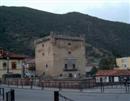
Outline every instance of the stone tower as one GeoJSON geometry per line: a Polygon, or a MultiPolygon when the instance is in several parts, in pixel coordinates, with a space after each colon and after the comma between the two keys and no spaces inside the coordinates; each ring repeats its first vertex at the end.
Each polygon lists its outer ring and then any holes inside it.
{"type": "Polygon", "coordinates": [[[78,77],[82,75],[85,75],[85,67],[86,63],[85,52],[85,41],[84,37],[73,37],[69,36],[61,35],[50,34],[49,36],[39,39],[35,41],[35,57],[36,67],[36,71],[39,76],[41,75],[57,77],[74,77],[74,78],[78,77]]]}

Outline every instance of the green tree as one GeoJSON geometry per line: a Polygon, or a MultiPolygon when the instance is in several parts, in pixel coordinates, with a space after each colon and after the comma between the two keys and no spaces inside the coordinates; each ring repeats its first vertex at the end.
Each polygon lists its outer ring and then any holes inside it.
{"type": "Polygon", "coordinates": [[[96,74],[97,70],[97,69],[94,65],[90,72],[91,73],[89,74],[94,76],[96,74]]]}
{"type": "Polygon", "coordinates": [[[104,57],[106,58],[102,58],[99,63],[99,69],[102,70],[107,70],[112,69],[116,67],[117,67],[116,64],[116,59],[113,57],[104,57]]]}

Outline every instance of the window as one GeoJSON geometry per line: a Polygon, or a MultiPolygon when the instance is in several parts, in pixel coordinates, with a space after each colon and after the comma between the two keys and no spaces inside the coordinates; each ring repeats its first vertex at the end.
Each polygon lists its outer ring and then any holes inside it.
{"type": "Polygon", "coordinates": [[[73,77],[72,73],[69,73],[69,77],[73,77]]]}
{"type": "Polygon", "coordinates": [[[75,64],[72,64],[73,68],[74,70],[76,66],[75,65],[75,64]]]}
{"type": "Polygon", "coordinates": [[[71,45],[71,43],[68,43],[68,45],[71,45]]]}
{"type": "Polygon", "coordinates": [[[64,75],[61,74],[58,76],[62,77],[64,75]]]}
{"type": "Polygon", "coordinates": [[[12,68],[13,70],[16,69],[16,62],[12,62],[11,66],[12,64],[12,68]]]}
{"type": "Polygon", "coordinates": [[[65,64],[64,68],[67,69],[67,64],[65,64]]]}
{"type": "Polygon", "coordinates": [[[45,67],[48,68],[48,64],[46,64],[45,67]]]}
{"type": "Polygon", "coordinates": [[[3,64],[3,69],[6,70],[7,64],[5,61],[3,64]]]}
{"type": "Polygon", "coordinates": [[[46,54],[42,53],[42,57],[43,56],[46,54]]]}
{"type": "Polygon", "coordinates": [[[71,54],[70,50],[68,53],[69,54],[71,54]]]}
{"type": "Polygon", "coordinates": [[[44,47],[44,44],[42,44],[42,47],[44,47]]]}
{"type": "Polygon", "coordinates": [[[7,65],[4,61],[3,66],[4,67],[8,66],[7,65]]]}

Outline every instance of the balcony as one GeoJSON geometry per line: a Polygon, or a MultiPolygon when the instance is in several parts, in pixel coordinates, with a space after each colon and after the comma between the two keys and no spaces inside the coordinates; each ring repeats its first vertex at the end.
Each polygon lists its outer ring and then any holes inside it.
{"type": "Polygon", "coordinates": [[[79,70],[75,68],[71,68],[70,69],[66,69],[62,70],[67,72],[68,70],[68,72],[71,71],[77,71],[79,70]]]}

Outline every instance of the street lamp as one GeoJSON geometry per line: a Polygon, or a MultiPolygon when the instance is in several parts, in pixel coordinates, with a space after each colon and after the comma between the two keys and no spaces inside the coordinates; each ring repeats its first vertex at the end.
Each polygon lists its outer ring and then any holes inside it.
{"type": "Polygon", "coordinates": [[[10,56],[9,58],[9,53],[7,51],[7,74],[9,74],[9,62],[10,56]]]}
{"type": "Polygon", "coordinates": [[[25,76],[25,62],[23,62],[22,65],[22,78],[26,77],[25,76]]]}

